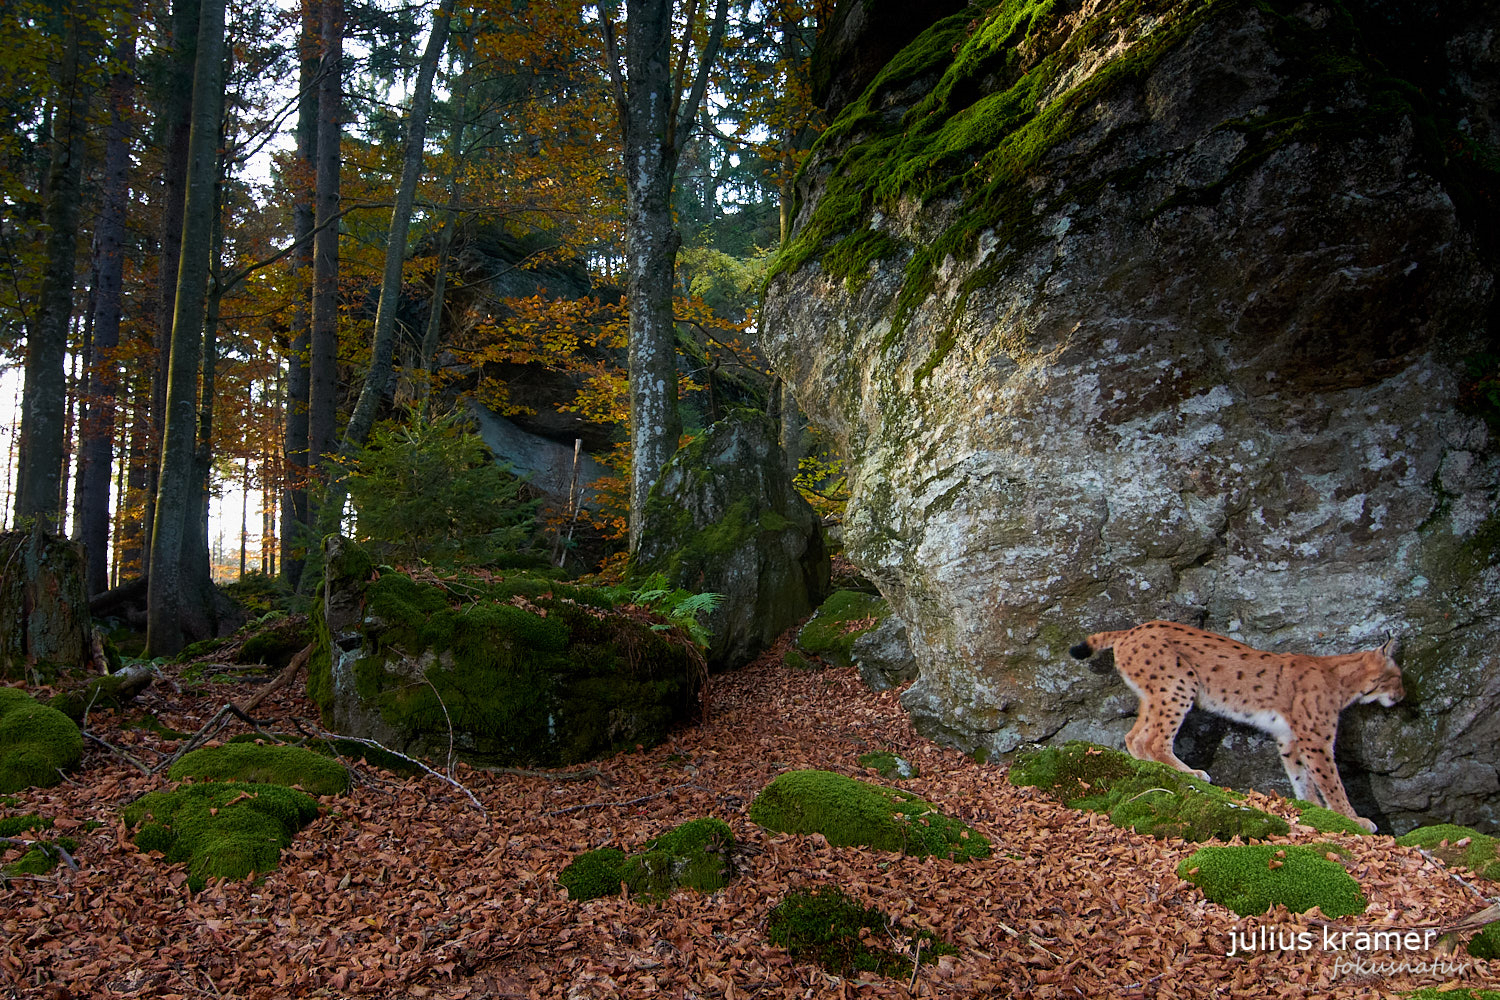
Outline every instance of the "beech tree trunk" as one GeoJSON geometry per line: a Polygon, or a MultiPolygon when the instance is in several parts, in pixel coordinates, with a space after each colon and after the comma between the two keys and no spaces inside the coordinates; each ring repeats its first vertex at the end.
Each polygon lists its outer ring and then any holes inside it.
{"type": "Polygon", "coordinates": [[[339,211],[341,148],[341,79],[343,11],[342,0],[323,0],[320,9],[321,56],[316,147],[316,173],[314,267],[310,338],[308,432],[309,464],[321,470],[336,441],[336,412],[338,321],[339,226],[335,220],[339,211]]]}
{"type": "Polygon", "coordinates": [[[51,530],[59,520],[65,423],[67,414],[65,357],[73,311],[76,247],[89,97],[80,68],[83,49],[80,38],[88,11],[80,6],[64,13],[65,31],[58,81],[45,220],[47,228],[46,260],[37,319],[26,339],[25,369],[18,451],[15,514],[18,527],[33,519],[51,530]]]}
{"type": "Polygon", "coordinates": [[[298,118],[296,137],[293,226],[297,248],[291,256],[290,267],[296,303],[292,322],[293,334],[289,350],[285,407],[284,478],[280,547],[283,577],[294,590],[299,585],[307,551],[308,506],[307,483],[309,460],[309,378],[310,312],[304,282],[313,269],[313,238],[319,94],[318,90],[320,61],[317,12],[312,0],[304,0],[302,7],[298,118]]]}
{"type": "Polygon", "coordinates": [[[194,486],[198,375],[201,357],[219,168],[218,153],[222,95],[224,0],[201,0],[194,76],[187,189],[166,389],[165,426],[152,536],[148,596],[147,650],[151,656],[176,654],[182,648],[182,576],[180,564],[194,486]]]}
{"type": "Polygon", "coordinates": [[[109,590],[110,491],[118,384],[117,365],[114,356],[119,340],[121,313],[126,208],[129,195],[130,140],[127,114],[133,91],[135,56],[133,16],[113,55],[121,69],[111,79],[109,92],[110,122],[106,135],[100,212],[94,235],[95,279],[93,330],[93,362],[85,414],[81,422],[81,470],[78,486],[78,540],[83,544],[86,562],[85,581],[90,596],[109,590]]]}
{"type": "MultiPolygon", "coordinates": [[[[681,240],[672,219],[671,194],[682,144],[695,121],[707,84],[708,73],[720,45],[727,15],[727,0],[719,0],[711,31],[689,91],[685,91],[687,43],[674,73],[671,60],[673,0],[627,0],[627,27],[624,77],[621,73],[614,29],[601,2],[599,8],[623,141],[626,190],[626,258],[629,317],[629,365],[632,460],[629,530],[631,552],[637,550],[646,500],[664,465],[676,450],[682,427],[677,406],[676,340],[673,307],[675,255],[681,240]]],[[[688,32],[697,5],[690,0],[688,32]]]]}
{"type": "Polygon", "coordinates": [[[81,666],[89,660],[89,603],[85,594],[83,554],[78,544],[45,532],[39,519],[31,530],[0,533],[0,565],[6,568],[0,576],[0,679],[50,683],[59,670],[81,666]]]}

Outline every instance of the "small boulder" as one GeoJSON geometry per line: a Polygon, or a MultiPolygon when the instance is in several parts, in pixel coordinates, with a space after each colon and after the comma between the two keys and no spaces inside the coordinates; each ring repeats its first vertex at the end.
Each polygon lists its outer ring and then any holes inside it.
{"type": "Polygon", "coordinates": [[[658,900],[668,897],[679,887],[693,888],[704,893],[719,890],[735,872],[731,856],[735,842],[730,826],[717,818],[705,817],[686,822],[648,843],[642,853],[628,857],[618,849],[606,848],[582,853],[562,871],[558,879],[573,900],[586,900],[619,893],[622,885],[633,895],[658,900]]]}
{"type": "Polygon", "coordinates": [[[912,649],[905,623],[901,618],[889,613],[871,629],[858,635],[851,644],[851,655],[862,679],[870,690],[878,693],[901,685],[916,679],[919,674],[919,667],[912,649]]]}
{"type": "Polygon", "coordinates": [[[819,518],[793,485],[773,422],[762,413],[736,409],[677,452],[663,471],[647,502],[639,546],[632,558],[628,576],[637,581],[661,573],[669,587],[723,594],[723,600],[706,622],[713,638],[706,657],[712,669],[729,669],[749,662],[788,628],[809,615],[824,598],[831,568],[819,518]]]}
{"type": "Polygon", "coordinates": [[[854,663],[852,647],[856,640],[874,629],[890,613],[888,604],[879,596],[851,590],[839,590],[830,595],[798,633],[797,644],[805,653],[819,656],[834,666],[847,667],[854,663]]]}

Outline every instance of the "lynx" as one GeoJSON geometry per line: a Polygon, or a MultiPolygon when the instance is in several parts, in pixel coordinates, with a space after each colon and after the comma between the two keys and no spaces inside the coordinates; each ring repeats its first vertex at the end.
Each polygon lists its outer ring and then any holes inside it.
{"type": "Polygon", "coordinates": [[[1351,818],[1373,833],[1376,824],[1353,813],[1334,761],[1334,744],[1340,711],[1351,704],[1377,702],[1390,708],[1404,697],[1400,668],[1395,662],[1396,640],[1389,640],[1378,649],[1342,655],[1324,656],[1263,652],[1221,635],[1159,619],[1127,630],[1095,633],[1069,651],[1082,660],[1103,649],[1114,648],[1116,669],[1140,700],[1138,719],[1125,739],[1128,751],[1138,759],[1155,760],[1210,781],[1207,773],[1187,767],[1173,752],[1174,739],[1192,704],[1269,733],[1278,740],[1283,765],[1297,797],[1322,804],[1351,818]]]}

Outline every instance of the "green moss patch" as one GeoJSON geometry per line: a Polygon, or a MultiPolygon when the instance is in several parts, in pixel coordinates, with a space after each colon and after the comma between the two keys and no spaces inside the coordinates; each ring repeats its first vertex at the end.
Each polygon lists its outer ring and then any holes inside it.
{"type": "Polygon", "coordinates": [[[1369,835],[1367,830],[1349,817],[1335,811],[1300,800],[1293,800],[1293,804],[1300,807],[1297,820],[1300,824],[1308,826],[1321,833],[1345,833],[1363,836],[1369,835]]]}
{"type": "Polygon", "coordinates": [[[837,975],[850,976],[863,970],[890,977],[909,975],[913,969],[918,941],[923,959],[958,952],[929,931],[903,932],[896,921],[872,907],[864,907],[834,886],[815,890],[790,892],[770,913],[767,931],[770,942],[787,950],[797,961],[812,962],[837,975]],[[913,955],[898,954],[885,946],[896,936],[912,939],[913,955]]]}
{"type": "Polygon", "coordinates": [[[957,861],[988,857],[992,848],[987,838],[959,820],[943,815],[934,805],[909,792],[853,779],[826,770],[800,770],[781,774],[757,796],[750,808],[750,818],[770,830],[797,834],[820,833],[834,846],[865,846],[917,856],[933,855],[957,861]]]}
{"type": "Polygon", "coordinates": [[[1466,944],[1466,949],[1470,955],[1476,958],[1487,960],[1500,959],[1500,920],[1488,924],[1466,944]]]}
{"type": "Polygon", "coordinates": [[[62,712],[76,723],[81,725],[86,714],[93,711],[121,710],[131,704],[139,693],[147,687],[152,679],[150,674],[135,671],[128,673],[118,672],[103,676],[92,677],[86,684],[55,694],[48,702],[49,706],[62,712]]]}
{"type": "Polygon", "coordinates": [[[887,779],[896,778],[905,779],[915,777],[918,773],[916,768],[906,760],[888,751],[878,751],[861,755],[858,759],[860,766],[876,770],[880,776],[887,779]]]}
{"type": "Polygon", "coordinates": [[[1193,841],[1220,839],[1260,840],[1290,832],[1286,820],[1242,804],[1243,794],[1211,784],[1157,762],[1136,760],[1126,753],[1075,740],[1061,747],[1047,746],[1018,754],[1008,774],[1011,784],[1039,787],[1069,807],[1105,813],[1116,826],[1161,839],[1175,837],[1193,841]]]}
{"type": "Polygon", "coordinates": [[[350,787],[346,768],[330,758],[300,747],[242,742],[232,742],[221,746],[199,749],[186,754],[171,767],[168,777],[178,781],[189,778],[272,784],[290,788],[297,787],[314,796],[343,794],[350,787]]]}
{"type": "Polygon", "coordinates": [[[298,652],[312,641],[311,625],[305,615],[286,615],[273,613],[246,627],[249,633],[242,643],[235,658],[241,664],[261,663],[276,668],[284,668],[298,652]]]}
{"type": "Polygon", "coordinates": [[[582,853],[559,875],[559,882],[568,889],[571,900],[586,900],[619,893],[623,885],[631,895],[653,900],[665,899],[681,886],[710,893],[722,888],[735,871],[730,857],[735,841],[729,826],[720,819],[705,817],[686,822],[648,843],[644,851],[628,857],[619,849],[607,848],[582,853]]]}
{"type": "Polygon", "coordinates": [[[1398,994],[1405,1000],[1500,1000],[1500,990],[1493,990],[1461,987],[1451,988],[1454,984],[1445,984],[1444,986],[1434,987],[1398,994]]]}
{"type": "Polygon", "coordinates": [[[234,736],[228,742],[232,744],[264,742],[268,737],[277,743],[295,746],[327,758],[345,761],[359,761],[404,776],[410,776],[422,773],[422,768],[415,762],[398,754],[348,738],[305,738],[298,734],[272,732],[267,734],[257,733],[245,733],[234,736]]]}
{"type": "Polygon", "coordinates": [[[1500,859],[1497,855],[1500,839],[1479,832],[1471,828],[1452,824],[1439,824],[1419,828],[1395,839],[1399,845],[1426,849],[1448,865],[1462,865],[1484,878],[1500,882],[1500,859]]]}
{"type": "Polygon", "coordinates": [[[1178,876],[1199,886],[1209,900],[1228,907],[1242,916],[1263,914],[1275,903],[1299,914],[1317,905],[1326,917],[1332,918],[1363,913],[1368,901],[1357,883],[1342,866],[1317,849],[1299,846],[1251,845],[1203,847],[1178,864],[1178,876]]]}
{"type": "Polygon", "coordinates": [[[137,828],[133,841],[141,851],[160,851],[168,862],[187,862],[190,885],[196,892],[211,878],[242,879],[253,873],[265,873],[277,867],[281,850],[289,845],[294,834],[318,816],[317,802],[308,794],[277,785],[233,782],[210,782],[181,785],[178,789],[147,794],[124,810],[126,827],[137,828]]]}
{"type": "Polygon", "coordinates": [[[839,666],[852,665],[852,646],[855,639],[878,625],[890,613],[888,604],[880,597],[856,591],[842,590],[830,596],[798,633],[797,644],[804,652],[822,657],[839,666]]]}
{"type": "Polygon", "coordinates": [[[22,691],[12,688],[0,688],[0,794],[13,792],[30,787],[50,787],[61,782],[63,772],[76,767],[82,757],[83,739],[77,726],[67,716],[53,708],[41,705],[22,691]]]}

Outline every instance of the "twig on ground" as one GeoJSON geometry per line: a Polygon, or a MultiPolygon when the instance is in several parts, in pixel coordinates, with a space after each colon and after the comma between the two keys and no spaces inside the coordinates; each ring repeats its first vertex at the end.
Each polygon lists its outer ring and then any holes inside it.
{"type": "Polygon", "coordinates": [[[1462,885],[1483,902],[1487,903],[1492,902],[1483,891],[1455,872],[1441,859],[1424,848],[1418,847],[1418,851],[1422,856],[1436,865],[1452,879],[1462,885]]]}
{"type": "Polygon", "coordinates": [[[154,773],[150,767],[126,751],[108,742],[87,730],[83,730],[82,735],[141,770],[145,775],[150,776],[154,773]]]}
{"type": "Polygon", "coordinates": [[[232,703],[225,703],[207,723],[168,759],[156,765],[151,773],[159,773],[170,768],[177,760],[209,739],[224,726],[224,716],[232,714],[248,724],[258,732],[262,732],[258,721],[232,703]]]}
{"type": "Polygon", "coordinates": [[[443,712],[448,731],[448,751],[446,761],[446,773],[451,779],[454,768],[454,731],[450,714],[442,697],[436,686],[424,672],[423,679],[432,691],[443,712]]]}
{"type": "Polygon", "coordinates": [[[29,840],[7,837],[0,837],[0,843],[21,847],[40,847],[44,852],[55,851],[60,857],[75,872],[81,870],[76,861],[66,849],[54,841],[36,840],[29,840]]]}
{"type": "MultiPolygon", "coordinates": [[[[372,739],[328,733],[324,731],[318,737],[329,740],[340,739],[354,742],[383,751],[417,766],[423,771],[438,778],[464,793],[474,807],[487,819],[489,814],[482,804],[466,786],[454,779],[430,767],[422,761],[391,749],[372,739]]],[[[299,725],[307,720],[297,720],[299,725]]]]}

